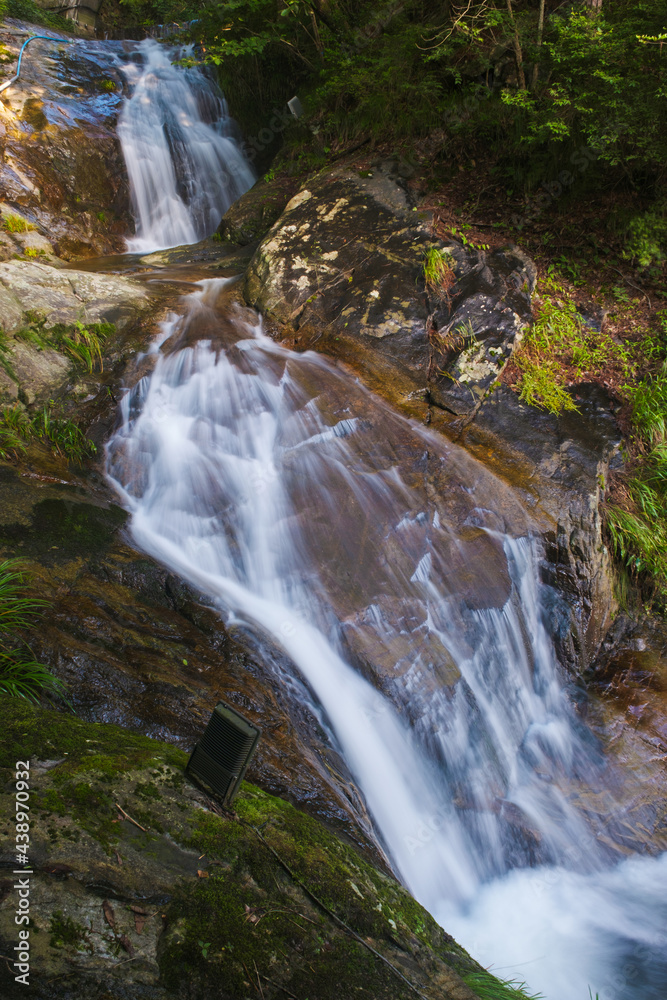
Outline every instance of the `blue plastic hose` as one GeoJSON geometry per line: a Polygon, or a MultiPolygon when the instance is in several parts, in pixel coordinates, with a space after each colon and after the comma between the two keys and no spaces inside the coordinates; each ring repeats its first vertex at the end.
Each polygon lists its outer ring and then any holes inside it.
{"type": "Polygon", "coordinates": [[[23,52],[27,45],[32,41],[36,39],[49,40],[47,41],[70,43],[75,39],[54,38],[51,36],[47,36],[33,35],[24,42],[20,50],[18,58],[17,71],[14,77],[4,83],[0,87],[0,94],[11,85],[19,78],[23,52]]]}

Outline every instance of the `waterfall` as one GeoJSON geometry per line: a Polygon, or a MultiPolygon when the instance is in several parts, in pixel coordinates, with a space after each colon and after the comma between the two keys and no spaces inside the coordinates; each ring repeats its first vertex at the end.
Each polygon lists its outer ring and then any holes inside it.
{"type": "Polygon", "coordinates": [[[211,79],[198,68],[182,69],[171,64],[182,53],[147,38],[138,45],[134,54],[121,67],[132,92],[119,117],[118,132],[129,175],[137,237],[128,240],[128,250],[142,252],[197,242],[214,232],[227,208],[254,183],[254,176],[235,139],[233,123],[229,117],[224,99],[211,79]]]}
{"type": "Polygon", "coordinates": [[[155,369],[123,397],[118,428],[107,446],[108,474],[129,510],[136,543],[215,601],[222,614],[241,622],[282,651],[304,679],[366,801],[378,841],[413,894],[484,963],[505,967],[499,974],[520,977],[551,1000],[586,1000],[589,986],[604,1000],[663,1000],[667,992],[664,928],[667,916],[667,857],[618,860],[600,819],[575,805],[582,789],[605,787],[604,761],[595,741],[576,716],[563,688],[545,622],[545,592],[538,582],[539,544],[509,489],[457,446],[402,418],[319,355],[292,353],[263,336],[260,319],[227,312],[224,325],[215,310],[225,279],[201,281],[160,338],[155,369]],[[196,339],[198,327],[220,330],[220,342],[196,339]]]}

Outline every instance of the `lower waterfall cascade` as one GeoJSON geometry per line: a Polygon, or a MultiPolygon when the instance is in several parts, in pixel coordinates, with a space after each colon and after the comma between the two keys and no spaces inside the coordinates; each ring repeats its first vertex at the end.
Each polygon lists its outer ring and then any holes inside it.
{"type": "Polygon", "coordinates": [[[557,1000],[599,994],[600,1000],[659,1000],[667,990],[667,856],[623,859],[606,844],[599,821],[575,805],[580,789],[604,787],[606,765],[595,740],[576,716],[563,686],[545,621],[542,586],[538,583],[539,543],[528,526],[519,538],[505,532],[501,508],[511,503],[505,487],[458,446],[400,417],[321,356],[290,352],[263,335],[260,317],[226,306],[224,344],[208,340],[226,279],[208,279],[183,300],[183,314],[165,323],[156,343],[157,363],[122,400],[119,425],[107,448],[108,473],[130,513],[136,544],[209,597],[229,621],[241,623],[287,656],[311,693],[313,708],[347,763],[367,804],[377,841],[410,891],[480,962],[557,1000]],[[469,558],[469,537],[482,547],[479,588],[504,595],[471,607],[449,567],[469,558]],[[447,521],[450,511],[403,469],[410,460],[439,471],[455,486],[457,527],[447,521]],[[459,677],[453,684],[441,682],[443,662],[459,677]],[[377,677],[375,656],[382,660],[382,690],[368,678],[377,677]]]}

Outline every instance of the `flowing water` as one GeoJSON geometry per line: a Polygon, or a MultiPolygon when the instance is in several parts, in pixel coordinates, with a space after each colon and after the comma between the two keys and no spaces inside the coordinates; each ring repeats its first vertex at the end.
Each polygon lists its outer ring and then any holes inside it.
{"type": "MultiPolygon", "coordinates": [[[[278,648],[304,683],[334,746],[342,753],[366,801],[377,841],[410,891],[484,964],[493,964],[502,976],[522,978],[551,1000],[587,1000],[589,985],[604,1000],[666,1000],[667,857],[619,859],[605,822],[585,808],[587,789],[604,794],[610,771],[594,738],[577,718],[560,677],[546,621],[551,592],[539,584],[540,545],[529,518],[509,489],[457,446],[402,418],[314,352],[296,355],[263,336],[260,317],[229,304],[225,279],[199,281],[155,342],[156,366],[123,399],[118,429],[107,446],[108,473],[130,511],[135,541],[218,604],[222,615],[252,630],[266,649],[278,648]]],[[[197,239],[236,189],[218,183],[216,163],[247,184],[219,97],[196,71],[176,71],[153,43],[144,43],[145,61],[127,70],[134,87],[119,126],[139,216],[138,241],[151,248],[197,239]]]]}
{"type": "Polygon", "coordinates": [[[234,124],[228,115],[224,98],[209,78],[198,69],[179,69],[171,63],[176,55],[187,55],[167,49],[151,38],[141,42],[121,68],[131,90],[130,99],[125,102],[119,121],[118,132],[128,170],[136,227],[136,237],[128,241],[128,249],[137,252],[166,248],[196,242],[212,234],[228,207],[255,182],[254,176],[236,141],[234,124]]]}

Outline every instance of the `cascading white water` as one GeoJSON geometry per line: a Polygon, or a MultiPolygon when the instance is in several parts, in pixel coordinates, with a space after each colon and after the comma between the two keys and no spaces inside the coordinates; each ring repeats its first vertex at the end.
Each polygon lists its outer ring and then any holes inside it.
{"type": "Polygon", "coordinates": [[[138,45],[133,57],[120,66],[131,88],[131,95],[124,105],[118,125],[118,132],[129,175],[136,226],[136,237],[127,241],[129,251],[142,252],[197,242],[214,232],[227,208],[255,182],[253,172],[236,142],[224,99],[211,79],[198,68],[184,69],[171,64],[179,53],[147,38],[138,45]]]}
{"type": "MultiPolygon", "coordinates": [[[[457,447],[404,420],[317,355],[287,352],[238,317],[233,341],[221,345],[203,341],[158,355],[156,369],[123,398],[120,427],[108,445],[108,472],[132,513],[132,531],[138,544],[286,652],[324,710],[335,739],[366,799],[379,840],[412,893],[483,962],[505,967],[501,975],[519,975],[551,1000],[586,1000],[589,984],[602,1000],[663,1000],[667,994],[664,931],[667,906],[667,859],[640,858],[621,863],[601,844],[595,820],[571,804],[579,789],[603,784],[599,750],[573,714],[559,680],[551,643],[543,624],[535,540],[506,534],[504,515],[517,527],[520,517],[507,489],[457,447]],[[445,485],[440,492],[428,488],[435,476],[445,485]]],[[[172,341],[204,320],[209,331],[222,281],[205,281],[185,302],[183,319],[172,321],[172,341]]]]}

